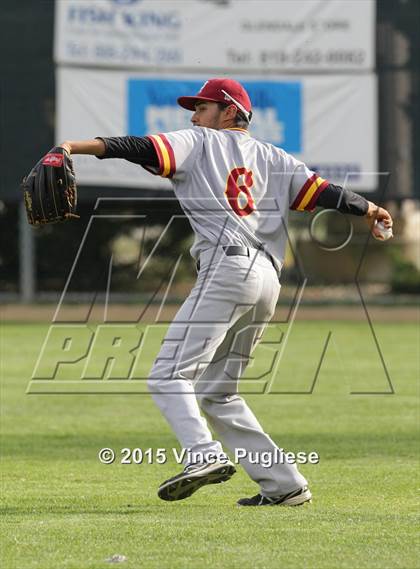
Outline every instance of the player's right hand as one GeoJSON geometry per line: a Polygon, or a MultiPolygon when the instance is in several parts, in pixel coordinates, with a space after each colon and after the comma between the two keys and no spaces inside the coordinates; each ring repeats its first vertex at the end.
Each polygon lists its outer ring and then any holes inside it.
{"type": "Polygon", "coordinates": [[[382,222],[385,228],[392,228],[393,224],[392,216],[390,214],[387,210],[369,201],[369,207],[365,217],[370,228],[372,235],[377,239],[381,240],[382,238],[380,230],[377,227],[375,222],[382,222]]]}

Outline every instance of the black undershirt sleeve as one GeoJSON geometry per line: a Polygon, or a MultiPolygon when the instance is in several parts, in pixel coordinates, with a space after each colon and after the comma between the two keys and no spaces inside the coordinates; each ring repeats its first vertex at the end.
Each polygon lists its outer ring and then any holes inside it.
{"type": "Polygon", "coordinates": [[[327,209],[336,209],[340,212],[359,216],[364,216],[368,210],[368,200],[352,191],[330,183],[319,195],[315,206],[320,206],[327,209]]]}
{"type": "Polygon", "coordinates": [[[147,137],[126,136],[122,137],[96,137],[104,142],[105,146],[105,154],[97,157],[100,159],[115,158],[120,158],[139,165],[146,167],[158,168],[159,164],[159,160],[155,149],[151,140],[147,137]]]}

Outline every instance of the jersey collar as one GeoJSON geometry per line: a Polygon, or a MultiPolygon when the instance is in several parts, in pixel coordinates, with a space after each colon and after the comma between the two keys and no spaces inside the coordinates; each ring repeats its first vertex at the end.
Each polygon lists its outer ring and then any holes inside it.
{"type": "Polygon", "coordinates": [[[250,135],[248,130],[238,127],[230,127],[222,130],[229,130],[238,131],[248,135],[248,136],[250,135]]]}

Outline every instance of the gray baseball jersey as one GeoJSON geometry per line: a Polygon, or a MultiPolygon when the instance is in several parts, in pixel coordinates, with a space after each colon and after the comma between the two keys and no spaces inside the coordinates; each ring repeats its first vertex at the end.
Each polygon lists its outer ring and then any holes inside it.
{"type": "Polygon", "coordinates": [[[195,241],[191,250],[192,257],[197,258],[201,252],[214,246],[237,245],[252,247],[263,247],[281,266],[283,262],[287,237],[286,226],[289,209],[313,210],[319,193],[329,184],[288,153],[268,143],[261,142],[250,136],[247,130],[239,128],[217,130],[200,127],[149,136],[156,150],[159,160],[159,169],[147,168],[151,172],[171,179],[176,196],[189,219],[195,234],[195,241]]]}

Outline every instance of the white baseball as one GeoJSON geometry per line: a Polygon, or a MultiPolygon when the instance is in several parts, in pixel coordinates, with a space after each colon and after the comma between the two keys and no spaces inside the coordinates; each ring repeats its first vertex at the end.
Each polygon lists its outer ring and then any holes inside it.
{"type": "Polygon", "coordinates": [[[393,235],[392,227],[386,228],[382,221],[377,221],[376,220],[375,225],[376,230],[379,230],[381,237],[382,238],[376,237],[375,238],[379,240],[384,240],[384,241],[389,239],[394,236],[393,235]]]}

